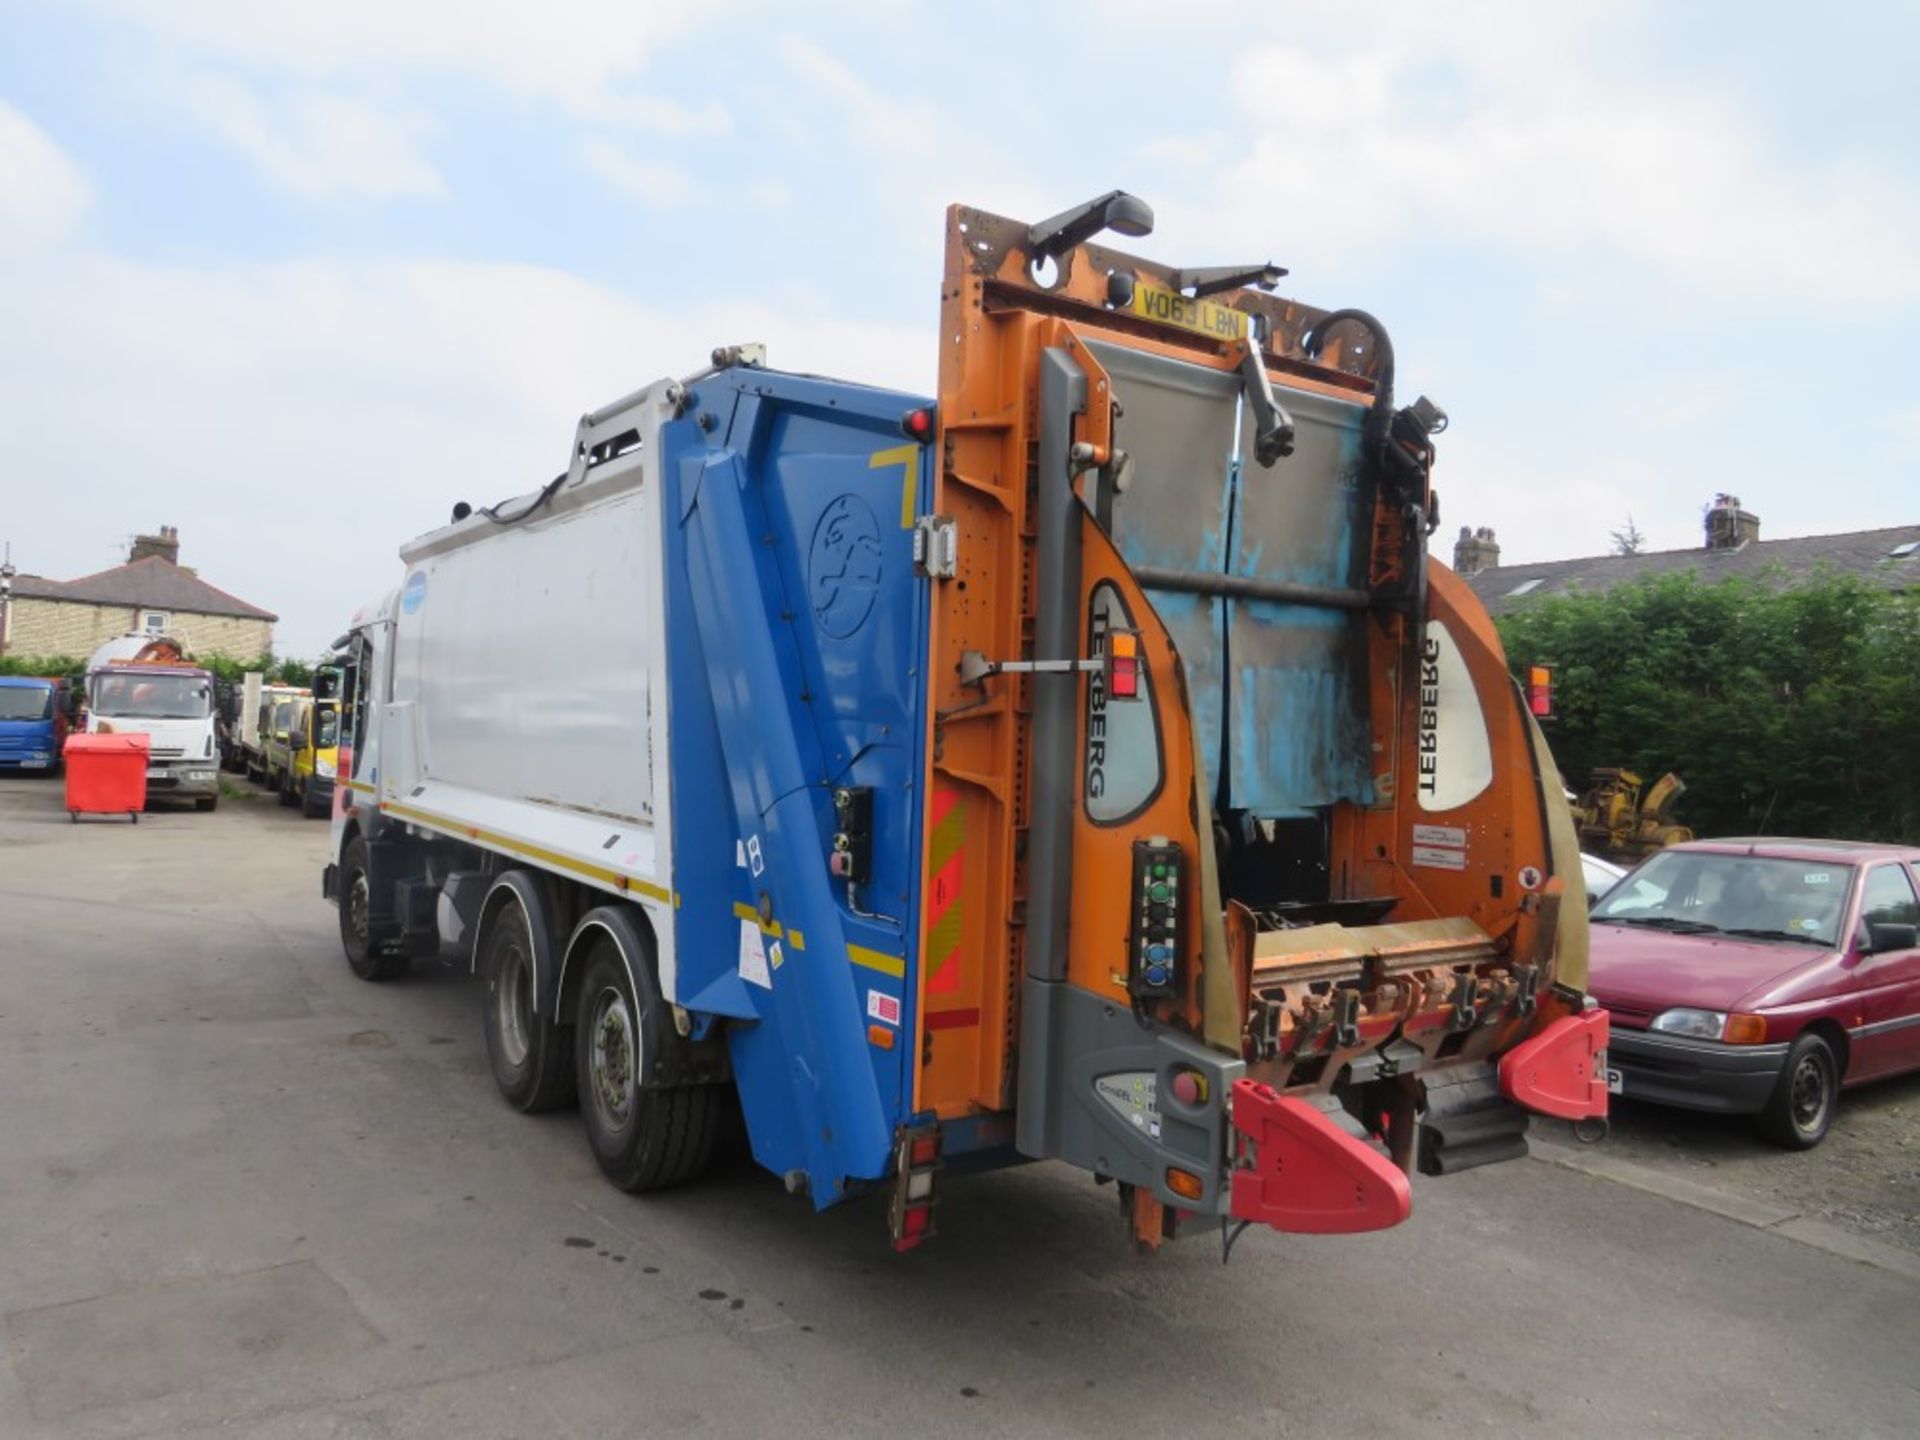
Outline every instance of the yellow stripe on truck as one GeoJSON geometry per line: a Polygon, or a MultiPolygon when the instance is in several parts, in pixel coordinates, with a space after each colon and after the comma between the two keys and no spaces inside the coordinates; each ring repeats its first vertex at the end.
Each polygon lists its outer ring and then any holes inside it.
{"type": "Polygon", "coordinates": [[[381,805],[384,812],[454,837],[507,851],[521,858],[575,875],[623,893],[637,894],[677,907],[680,899],[670,890],[635,876],[586,863],[530,843],[389,800],[381,805]]]}

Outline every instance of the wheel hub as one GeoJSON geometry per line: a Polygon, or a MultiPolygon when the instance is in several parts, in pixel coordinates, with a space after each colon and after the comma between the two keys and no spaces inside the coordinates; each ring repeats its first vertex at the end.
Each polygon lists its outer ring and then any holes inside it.
{"type": "Polygon", "coordinates": [[[531,977],[532,971],[524,951],[518,944],[511,944],[498,955],[494,993],[496,1029],[505,1057],[511,1065],[518,1067],[525,1063],[532,1047],[533,1006],[531,977]]]}
{"type": "Polygon", "coordinates": [[[610,987],[602,991],[595,1004],[589,1042],[589,1070],[595,1104],[613,1128],[623,1127],[630,1117],[636,1096],[637,1038],[628,1002],[618,990],[610,987]]]}
{"type": "Polygon", "coordinates": [[[363,871],[355,874],[348,894],[347,913],[349,928],[356,944],[364,947],[367,941],[370,903],[370,891],[366,875],[363,871]]]}
{"type": "Polygon", "coordinates": [[[1810,1056],[1803,1059],[1795,1070],[1791,1085],[1791,1113],[1795,1124],[1804,1131],[1810,1131],[1816,1127],[1823,1116],[1828,1102],[1826,1075],[1817,1060],[1810,1056]]]}

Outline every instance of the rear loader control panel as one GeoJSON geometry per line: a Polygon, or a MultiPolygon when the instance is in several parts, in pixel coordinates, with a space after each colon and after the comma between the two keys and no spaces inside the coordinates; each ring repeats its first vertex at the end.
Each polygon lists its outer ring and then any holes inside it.
{"type": "Polygon", "coordinates": [[[1177,844],[1158,836],[1134,842],[1132,850],[1130,993],[1138,1000],[1174,996],[1178,985],[1178,954],[1181,917],[1185,902],[1184,853],[1177,844]]]}

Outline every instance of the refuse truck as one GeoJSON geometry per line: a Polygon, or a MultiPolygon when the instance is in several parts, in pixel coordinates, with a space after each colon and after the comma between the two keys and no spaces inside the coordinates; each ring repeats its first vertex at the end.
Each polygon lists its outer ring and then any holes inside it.
{"type": "Polygon", "coordinates": [[[452,522],[401,547],[401,582],[336,641],[345,703],[330,861],[321,880],[354,973],[382,981],[431,956],[475,970],[491,1074],[508,1104],[527,1112],[577,1103],[594,1158],[616,1186],[639,1192],[692,1181],[739,1110],[754,1159],[819,1208],[878,1191],[897,1249],[926,1241],[951,1175],[1026,1160],[1062,1160],[1109,1184],[1138,1244],[1205,1230],[1229,1245],[1250,1224],[1318,1234],[1383,1229],[1409,1216],[1410,1178],[1523,1155],[1529,1114],[1604,1120],[1606,1017],[1585,999],[1585,900],[1564,788],[1480,604],[1429,551],[1438,406],[1397,400],[1393,344],[1377,317],[1281,298],[1278,265],[1167,266],[1105,243],[1151,231],[1150,207],[1117,191],[1038,223],[948,210],[935,396],[781,371],[745,344],[583,415],[560,474],[510,500],[452,505],[452,522]]]}
{"type": "Polygon", "coordinates": [[[217,737],[214,710],[214,676],[190,661],[179,643],[167,638],[132,634],[105,641],[89,658],[86,675],[86,732],[97,734],[140,734],[149,737],[146,795],[192,800],[197,811],[215,811],[219,801],[217,737]]]}

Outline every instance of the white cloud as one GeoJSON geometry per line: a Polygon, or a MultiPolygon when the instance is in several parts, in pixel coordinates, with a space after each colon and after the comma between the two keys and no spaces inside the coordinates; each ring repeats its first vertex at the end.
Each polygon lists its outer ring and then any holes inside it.
{"type": "Polygon", "coordinates": [[[765,211],[783,210],[792,203],[792,188],[777,178],[728,178],[724,185],[703,185],[679,165],[604,136],[590,136],[580,144],[581,163],[628,199],[652,211],[672,211],[697,206],[765,211]]]}
{"type": "Polygon", "coordinates": [[[423,73],[472,78],[527,100],[540,99],[608,123],[629,123],[673,133],[725,125],[725,109],[715,102],[694,110],[634,93],[626,87],[663,42],[697,25],[709,25],[725,3],[695,6],[637,3],[633,0],[551,0],[537,5],[511,0],[331,0],[321,4],[261,4],[256,0],[172,0],[158,7],[141,0],[86,0],[117,21],[147,31],[155,46],[199,63],[217,63],[334,86],[351,79],[423,73]]]}
{"type": "Polygon", "coordinates": [[[271,183],[306,200],[326,200],[346,196],[380,200],[445,194],[444,180],[421,151],[433,128],[427,116],[406,107],[384,107],[372,101],[309,90],[266,95],[224,76],[201,74],[187,83],[186,104],[203,125],[249,158],[271,183]]]}
{"type": "Polygon", "coordinates": [[[90,187],[77,166],[51,138],[20,112],[0,100],[0,257],[23,255],[58,244],[75,228],[90,203],[90,187]]]}
{"type": "MultiPolygon", "coordinates": [[[[1234,64],[1232,85],[1249,137],[1209,190],[1231,202],[1170,209],[1192,230],[1207,234],[1286,235],[1323,265],[1358,248],[1438,239],[1468,242],[1490,252],[1566,257],[1613,252],[1706,291],[1826,303],[1920,299],[1920,199],[1909,177],[1832,164],[1786,165],[1749,115],[1706,89],[1660,88],[1612,73],[1600,16],[1559,7],[1389,5],[1367,9],[1364,24],[1340,11],[1317,12],[1279,41],[1252,44],[1234,64]]],[[[1183,137],[1170,136],[1160,148],[1176,154],[1183,137]]]]}
{"type": "Polygon", "coordinates": [[[698,198],[699,192],[692,179],[684,170],[665,161],[638,155],[605,138],[595,137],[583,142],[581,152],[584,163],[626,197],[650,209],[667,210],[682,208],[698,198]]]}
{"type": "Polygon", "coordinates": [[[789,67],[820,94],[838,104],[866,144],[887,149],[925,153],[933,148],[941,128],[939,111],[924,101],[898,101],[859,77],[850,67],[813,42],[789,35],[781,41],[781,52],[789,67]]]}
{"type": "Polygon", "coordinates": [[[48,477],[6,516],[17,564],[41,574],[81,574],[114,562],[113,547],[131,532],[165,522],[181,528],[184,558],[214,583],[282,615],[282,649],[309,653],[333,637],[352,608],[393,584],[398,544],[443,520],[453,501],[488,502],[535,487],[563,464],[579,414],[663,375],[695,371],[717,343],[763,339],[779,366],[927,390],[937,348],[926,330],[851,322],[803,298],[783,307],[738,301],[647,304],[546,267],[449,262],[295,263],[204,268],[144,264],[85,252],[23,266],[0,291],[0,473],[48,477]],[[115,398],[76,409],[76,377],[85,377],[85,395],[115,398]]]}

